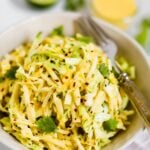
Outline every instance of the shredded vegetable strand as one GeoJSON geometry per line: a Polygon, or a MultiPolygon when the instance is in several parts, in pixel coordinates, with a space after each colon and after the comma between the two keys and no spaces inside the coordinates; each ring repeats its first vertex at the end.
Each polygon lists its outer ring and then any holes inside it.
{"type": "Polygon", "coordinates": [[[23,144],[30,149],[37,150],[42,150],[45,148],[52,150],[73,150],[77,148],[81,150],[91,150],[93,149],[98,150],[110,142],[112,137],[120,130],[125,130],[128,123],[129,125],[128,116],[133,114],[133,111],[126,109],[128,102],[128,97],[124,91],[119,86],[116,78],[113,72],[111,63],[99,47],[89,41],[85,40],[83,36],[78,34],[74,37],[68,37],[56,35],[52,35],[42,39],[41,33],[39,33],[33,42],[29,42],[20,46],[3,58],[0,63],[0,112],[5,114],[0,118],[0,122],[5,130],[14,136],[23,144]]]}

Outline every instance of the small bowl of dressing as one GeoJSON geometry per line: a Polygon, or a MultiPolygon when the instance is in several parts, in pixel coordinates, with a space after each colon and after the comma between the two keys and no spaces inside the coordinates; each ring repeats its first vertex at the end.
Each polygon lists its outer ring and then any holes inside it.
{"type": "Polygon", "coordinates": [[[135,0],[102,0],[92,0],[90,3],[90,8],[91,14],[108,22],[123,29],[127,29],[131,22],[132,22],[133,18],[135,15],[137,11],[137,5],[135,0]]]}

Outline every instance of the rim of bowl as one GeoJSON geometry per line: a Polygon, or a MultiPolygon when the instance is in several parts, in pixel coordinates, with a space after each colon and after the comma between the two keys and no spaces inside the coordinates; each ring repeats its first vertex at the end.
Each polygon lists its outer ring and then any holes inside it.
{"type": "MultiPolygon", "coordinates": [[[[6,34],[7,34],[12,31],[17,29],[20,26],[22,26],[26,24],[35,20],[37,20],[43,17],[60,16],[69,16],[75,18],[79,17],[80,16],[82,15],[79,13],[69,12],[65,11],[67,12],[52,12],[48,14],[49,13],[45,13],[37,16],[38,15],[34,16],[33,16],[28,19],[23,20],[17,23],[12,24],[11,27],[9,27],[0,33],[0,39],[6,34]]],[[[135,46],[146,61],[150,69],[150,63],[148,54],[145,52],[143,47],[130,36],[126,33],[122,31],[116,27],[105,21],[101,19],[97,18],[93,16],[92,16],[95,20],[105,26],[111,30],[112,30],[119,34],[128,40],[135,46]]]]}

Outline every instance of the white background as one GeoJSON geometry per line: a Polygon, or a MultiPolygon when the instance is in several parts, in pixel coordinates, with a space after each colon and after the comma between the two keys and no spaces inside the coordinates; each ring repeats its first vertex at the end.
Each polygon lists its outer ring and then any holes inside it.
{"type": "MultiPolygon", "coordinates": [[[[59,0],[58,4],[55,6],[51,8],[47,9],[37,9],[29,6],[27,2],[26,4],[26,0],[0,0],[0,32],[1,32],[5,30],[9,27],[10,27],[16,23],[20,23],[19,22],[24,20],[32,16],[38,15],[44,13],[49,13],[52,11],[57,11],[55,12],[62,11],[64,7],[64,1],[66,0],[59,0]]],[[[145,17],[146,16],[150,16],[150,0],[137,0],[138,8],[138,12],[135,18],[134,19],[134,29],[136,26],[137,22],[141,20],[141,18],[145,17]]]]}

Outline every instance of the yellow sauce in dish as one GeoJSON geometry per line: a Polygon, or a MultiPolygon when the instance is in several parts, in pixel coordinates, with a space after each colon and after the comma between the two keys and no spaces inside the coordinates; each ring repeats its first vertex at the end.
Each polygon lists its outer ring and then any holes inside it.
{"type": "Polygon", "coordinates": [[[130,17],[134,15],[136,11],[137,7],[135,0],[92,0],[92,7],[94,12],[97,17],[100,17],[105,19],[106,20],[121,26],[123,27],[125,25],[125,21],[124,21],[125,19],[130,17]]]}

